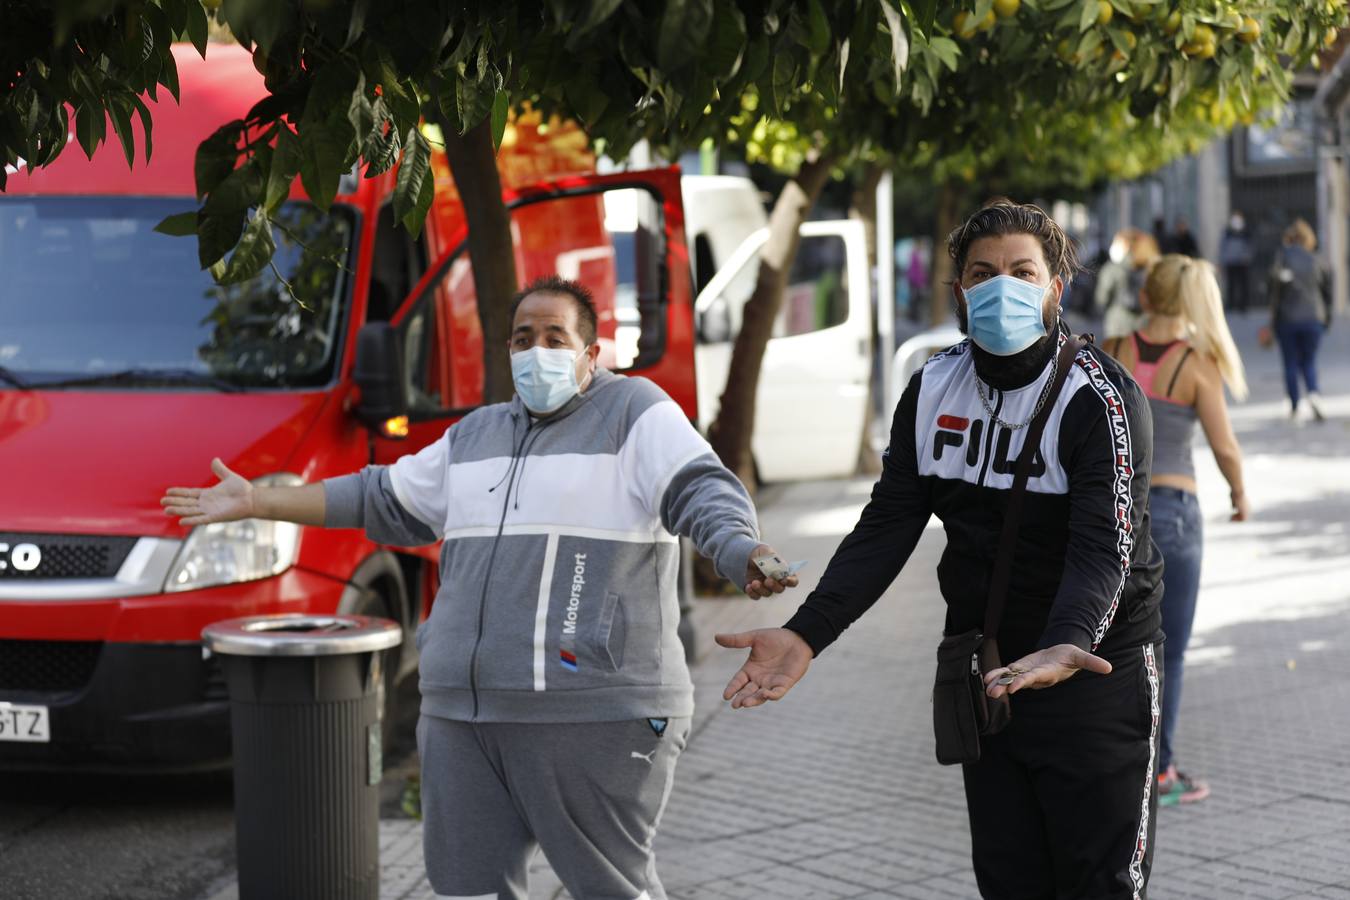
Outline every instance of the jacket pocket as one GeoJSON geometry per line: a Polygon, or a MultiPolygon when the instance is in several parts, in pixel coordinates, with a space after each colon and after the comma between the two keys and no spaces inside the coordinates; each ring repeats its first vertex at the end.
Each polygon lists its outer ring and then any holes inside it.
{"type": "Polygon", "coordinates": [[[594,636],[592,649],[599,661],[611,671],[619,671],[623,665],[625,650],[627,627],[619,594],[606,591],[594,636]]]}

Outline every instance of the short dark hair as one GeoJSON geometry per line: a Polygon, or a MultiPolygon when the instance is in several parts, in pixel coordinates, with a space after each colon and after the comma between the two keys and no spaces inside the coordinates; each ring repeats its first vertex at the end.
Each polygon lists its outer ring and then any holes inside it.
{"type": "Polygon", "coordinates": [[[948,251],[954,262],[958,281],[964,269],[969,248],[974,241],[982,238],[1010,234],[1028,234],[1040,240],[1047,265],[1053,274],[1059,276],[1067,283],[1080,268],[1074,247],[1061,227],[1040,208],[1032,204],[1021,204],[1002,198],[997,198],[980,209],[950,234],[947,240],[948,251]]]}
{"type": "Polygon", "coordinates": [[[578,281],[565,279],[555,275],[536,278],[512,298],[509,317],[512,327],[519,307],[526,298],[535,293],[553,293],[569,296],[573,301],[577,311],[580,336],[588,346],[596,342],[598,334],[598,319],[595,305],[591,291],[578,281]]]}

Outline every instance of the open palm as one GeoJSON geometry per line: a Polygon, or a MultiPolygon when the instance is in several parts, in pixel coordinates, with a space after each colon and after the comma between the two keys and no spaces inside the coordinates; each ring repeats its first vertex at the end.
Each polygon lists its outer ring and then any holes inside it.
{"type": "Polygon", "coordinates": [[[234,521],[255,516],[253,485],[228,467],[217,457],[211,464],[213,473],[220,479],[219,483],[207,489],[170,487],[160,502],[166,514],[179,517],[181,525],[192,526],[221,522],[234,521]]]}
{"type": "Polygon", "coordinates": [[[781,699],[805,674],[813,657],[813,651],[801,636],[790,630],[781,628],[771,628],[733,634],[717,634],[714,639],[721,646],[733,649],[749,648],[751,652],[745,663],[729,682],[723,696],[735,708],[752,707],[781,699]]]}
{"type": "Polygon", "coordinates": [[[1098,674],[1109,674],[1112,670],[1111,663],[1071,644],[1060,644],[1030,654],[1004,667],[996,668],[985,674],[984,681],[988,696],[995,698],[1024,689],[1040,689],[1053,686],[1084,670],[1098,674]],[[1012,678],[1006,685],[999,682],[1004,678],[1012,678]]]}

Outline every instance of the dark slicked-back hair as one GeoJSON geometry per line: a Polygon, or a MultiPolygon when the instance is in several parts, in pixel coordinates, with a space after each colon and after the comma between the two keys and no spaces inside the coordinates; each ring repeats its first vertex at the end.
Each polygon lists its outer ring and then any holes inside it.
{"type": "Polygon", "coordinates": [[[510,320],[514,329],[514,320],[520,305],[529,296],[538,293],[549,293],[566,295],[572,299],[577,310],[579,334],[588,346],[596,342],[598,334],[598,318],[592,294],[589,289],[579,282],[562,278],[556,275],[552,275],[535,279],[513,297],[510,308],[510,320]]]}
{"type": "Polygon", "coordinates": [[[949,235],[947,242],[948,251],[954,262],[958,281],[963,271],[971,243],[981,238],[1011,234],[1028,234],[1040,240],[1046,262],[1052,274],[1060,276],[1066,284],[1080,268],[1076,253],[1070,240],[1057,223],[1039,207],[1031,204],[1019,204],[1003,198],[999,198],[983,207],[949,235]]]}

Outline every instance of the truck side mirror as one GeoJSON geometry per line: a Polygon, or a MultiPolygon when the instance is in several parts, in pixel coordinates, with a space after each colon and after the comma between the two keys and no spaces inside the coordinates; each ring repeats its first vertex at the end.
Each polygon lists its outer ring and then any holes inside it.
{"type": "Polygon", "coordinates": [[[387,322],[371,322],[361,327],[358,334],[353,378],[360,390],[360,399],[355,409],[355,416],[366,426],[383,434],[392,434],[387,424],[394,419],[407,416],[409,407],[399,336],[395,328],[387,322]]]}

